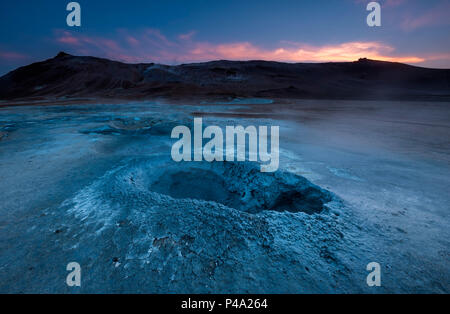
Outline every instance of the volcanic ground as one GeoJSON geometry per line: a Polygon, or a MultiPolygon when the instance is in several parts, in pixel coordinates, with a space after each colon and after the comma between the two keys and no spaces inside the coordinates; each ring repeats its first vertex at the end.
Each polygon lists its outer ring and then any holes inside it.
{"type": "Polygon", "coordinates": [[[200,101],[129,101],[121,103],[103,100],[38,102],[2,103],[0,116],[0,292],[46,293],[102,293],[106,292],[167,293],[311,293],[360,292],[365,293],[450,292],[449,192],[450,165],[449,152],[450,108],[447,102],[414,101],[322,100],[225,98],[221,101],[204,98],[200,101]],[[280,169],[274,173],[261,173],[257,163],[241,162],[175,162],[170,158],[172,128],[177,125],[187,125],[200,115],[206,125],[280,125],[280,169]],[[73,288],[66,285],[66,264],[76,261],[82,267],[82,286],[73,288]],[[382,266],[382,287],[368,287],[366,265],[376,261],[382,266]]]}

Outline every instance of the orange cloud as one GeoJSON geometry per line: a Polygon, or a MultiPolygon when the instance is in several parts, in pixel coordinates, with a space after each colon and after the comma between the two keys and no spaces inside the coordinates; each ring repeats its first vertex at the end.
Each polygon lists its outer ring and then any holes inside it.
{"type": "Polygon", "coordinates": [[[360,58],[367,58],[385,61],[408,63],[420,63],[426,60],[422,57],[406,55],[396,55],[394,47],[378,42],[361,42],[357,41],[328,45],[316,46],[290,42],[281,42],[278,47],[271,49],[264,48],[248,42],[242,42],[215,44],[207,42],[199,42],[192,39],[194,32],[178,36],[177,40],[170,40],[157,30],[151,29],[145,29],[139,32],[135,32],[131,36],[127,31],[122,29],[114,39],[87,36],[65,31],[60,32],[56,38],[57,42],[76,54],[90,54],[127,62],[156,62],[165,63],[200,62],[220,59],[235,60],[262,60],[288,62],[339,62],[354,61],[360,58]]]}
{"type": "Polygon", "coordinates": [[[408,63],[415,63],[424,62],[423,58],[412,56],[389,56],[389,54],[395,50],[391,47],[377,42],[351,42],[334,45],[315,46],[295,44],[298,47],[280,47],[272,50],[268,50],[257,47],[247,42],[243,43],[237,43],[213,45],[209,44],[199,44],[193,49],[189,53],[187,57],[196,60],[220,59],[241,60],[248,60],[252,59],[291,62],[340,62],[353,61],[364,57],[377,60],[408,63]]]}

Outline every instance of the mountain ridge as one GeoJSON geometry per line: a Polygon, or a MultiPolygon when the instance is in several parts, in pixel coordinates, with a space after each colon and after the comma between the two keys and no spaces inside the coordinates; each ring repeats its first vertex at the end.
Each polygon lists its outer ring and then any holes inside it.
{"type": "Polygon", "coordinates": [[[351,62],[305,63],[288,63],[256,60],[250,61],[233,61],[221,60],[198,63],[171,65],[152,63],[129,64],[90,56],[74,56],[61,51],[53,58],[21,67],[8,73],[0,78],[0,99],[9,100],[36,97],[90,97],[140,99],[160,97],[258,97],[310,99],[413,100],[450,101],[450,69],[431,69],[398,63],[365,59],[351,62]]]}

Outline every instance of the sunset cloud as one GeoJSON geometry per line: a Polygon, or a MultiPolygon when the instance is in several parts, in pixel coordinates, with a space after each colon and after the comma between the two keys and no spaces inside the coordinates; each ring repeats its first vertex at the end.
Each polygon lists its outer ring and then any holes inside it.
{"type": "Polygon", "coordinates": [[[9,51],[1,51],[0,49],[0,59],[2,59],[8,61],[17,61],[25,59],[29,58],[28,57],[28,56],[17,52],[9,51]]]}
{"type": "Polygon", "coordinates": [[[367,58],[388,61],[408,63],[419,63],[426,60],[422,57],[410,55],[397,55],[393,47],[379,42],[365,41],[357,41],[328,45],[317,46],[293,42],[281,42],[275,49],[267,49],[248,42],[238,42],[215,44],[207,42],[201,42],[193,40],[195,32],[179,35],[176,40],[170,40],[159,31],[154,29],[145,29],[131,35],[127,31],[122,29],[116,34],[115,39],[111,39],[100,37],[88,37],[65,31],[57,33],[56,41],[70,51],[76,54],[85,54],[101,56],[125,62],[152,62],[169,63],[198,62],[221,59],[234,60],[266,60],[286,62],[334,62],[354,61],[360,58],[367,58]]]}
{"type": "MultiPolygon", "coordinates": [[[[390,15],[391,22],[390,20],[391,25],[396,25],[404,31],[412,31],[426,27],[450,25],[450,0],[440,0],[435,3],[431,2],[429,8],[425,9],[422,7],[419,8],[413,4],[421,1],[403,0],[380,0],[379,2],[384,10],[385,9],[386,16],[390,15]]],[[[354,0],[355,3],[360,6],[364,6],[372,0],[354,0]]]]}
{"type": "Polygon", "coordinates": [[[198,44],[195,48],[189,51],[189,58],[196,60],[220,59],[241,60],[248,60],[253,59],[292,62],[337,62],[354,61],[364,57],[372,59],[387,61],[410,63],[424,62],[423,58],[412,56],[390,56],[389,54],[393,52],[395,48],[376,42],[351,42],[333,45],[315,46],[300,44],[294,44],[294,47],[279,47],[273,50],[269,50],[258,47],[247,42],[245,43],[236,43],[215,45],[202,43],[198,44]]]}
{"type": "Polygon", "coordinates": [[[420,14],[416,14],[414,15],[410,14],[402,20],[401,26],[404,30],[411,31],[416,29],[425,27],[434,26],[450,25],[450,1],[446,1],[440,3],[434,7],[420,14]]]}

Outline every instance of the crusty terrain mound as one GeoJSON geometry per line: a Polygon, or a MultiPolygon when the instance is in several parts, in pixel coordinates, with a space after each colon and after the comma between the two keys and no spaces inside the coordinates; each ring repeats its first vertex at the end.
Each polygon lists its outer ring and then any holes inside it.
{"type": "Polygon", "coordinates": [[[15,99],[33,97],[103,97],[140,99],[160,96],[171,97],[203,96],[214,97],[257,97],[290,98],[343,99],[450,100],[450,69],[428,69],[403,64],[362,59],[356,62],[311,64],[303,63],[296,64],[261,61],[220,61],[172,66],[156,64],[127,64],[100,58],[74,56],[61,52],[54,58],[19,68],[0,78],[0,99],[15,99]]]}

